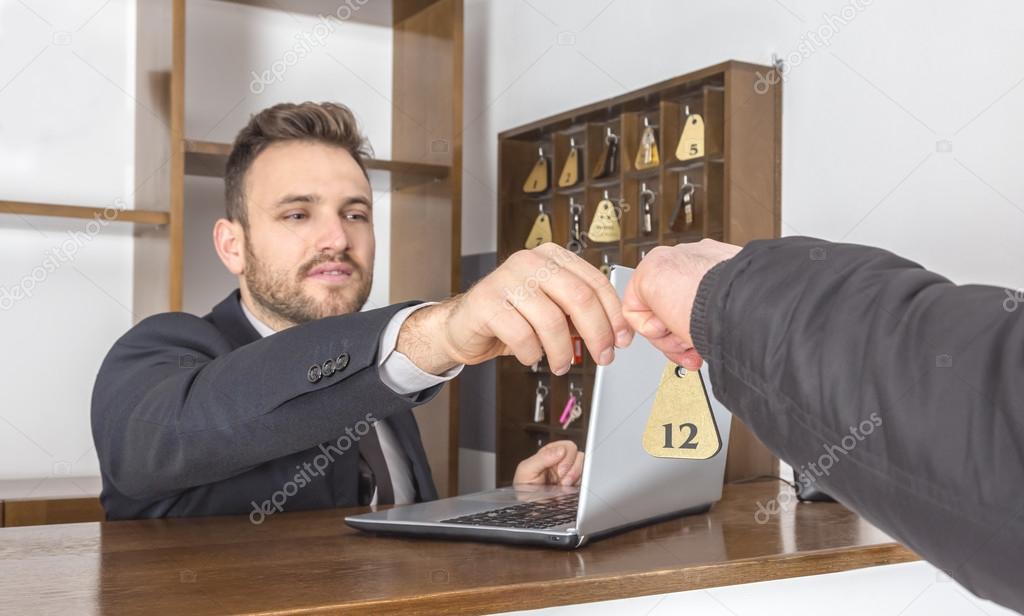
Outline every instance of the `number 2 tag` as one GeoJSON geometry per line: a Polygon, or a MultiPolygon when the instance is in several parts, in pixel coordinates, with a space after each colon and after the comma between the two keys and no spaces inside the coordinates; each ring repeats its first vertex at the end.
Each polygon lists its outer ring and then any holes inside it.
{"type": "Polygon", "coordinates": [[[660,384],[643,434],[642,445],[646,452],[655,457],[704,460],[715,456],[721,449],[721,439],[700,372],[686,370],[670,362],[662,372],[660,384]]]}

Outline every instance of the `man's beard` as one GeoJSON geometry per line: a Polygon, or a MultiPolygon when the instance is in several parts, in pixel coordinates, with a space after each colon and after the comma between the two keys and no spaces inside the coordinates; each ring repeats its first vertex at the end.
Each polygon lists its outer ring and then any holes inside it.
{"type": "Polygon", "coordinates": [[[279,318],[294,324],[300,324],[327,317],[358,312],[367,300],[372,282],[372,272],[367,272],[345,255],[333,256],[321,254],[303,265],[296,274],[274,270],[257,257],[249,241],[245,247],[246,254],[245,281],[253,300],[263,308],[279,318]],[[320,300],[307,295],[302,285],[310,271],[316,266],[330,262],[344,263],[354,269],[346,285],[327,288],[328,296],[320,300]]]}

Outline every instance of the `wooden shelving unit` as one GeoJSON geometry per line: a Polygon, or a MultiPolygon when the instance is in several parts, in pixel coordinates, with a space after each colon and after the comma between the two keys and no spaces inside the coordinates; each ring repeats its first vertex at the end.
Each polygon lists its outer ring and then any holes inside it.
{"type": "MultiPolygon", "coordinates": [[[[389,292],[393,302],[411,299],[435,300],[445,298],[460,290],[461,226],[461,148],[463,65],[463,0],[391,0],[391,23],[373,23],[393,30],[392,104],[403,112],[392,114],[392,150],[395,160],[369,160],[372,183],[378,173],[388,174],[393,212],[391,229],[378,229],[378,233],[390,233],[392,274],[389,292]]],[[[134,223],[133,312],[139,319],[159,312],[182,310],[184,289],[185,219],[190,206],[185,203],[185,176],[221,177],[231,145],[190,139],[185,134],[185,62],[186,0],[139,0],[136,10],[136,100],[141,107],[159,111],[135,115],[135,209],[120,211],[117,221],[134,223]]],[[[455,384],[416,412],[428,456],[442,496],[457,485],[458,414],[455,384]]],[[[102,207],[0,201],[0,213],[89,219],[104,212],[102,207]]],[[[290,19],[279,3],[267,0],[232,0],[238,3],[281,12],[282,19],[290,19]]],[[[296,3],[288,9],[302,12],[306,5],[296,3]]],[[[309,6],[309,14],[316,14],[316,7],[309,6]]]]}
{"type": "MultiPolygon", "coordinates": [[[[566,245],[569,239],[571,201],[583,204],[582,230],[587,230],[602,197],[620,204],[622,239],[611,243],[586,242],[580,255],[596,266],[606,263],[635,267],[650,248],[711,238],[742,245],[752,239],[778,237],[780,226],[781,89],[780,85],[763,95],[754,92],[755,72],[771,72],[772,68],[730,61],[506,131],[499,136],[498,262],[521,249],[541,207],[550,215],[554,241],[566,245]],[[682,162],[674,156],[688,112],[702,115],[705,125],[705,154],[699,158],[682,162]],[[526,195],[521,188],[538,156],[538,149],[551,160],[551,189],[541,195],[526,195]],[[645,124],[655,127],[661,163],[654,168],[635,169],[634,160],[645,124]],[[601,180],[591,177],[609,129],[619,138],[617,173],[601,180]],[[675,231],[670,226],[684,183],[694,185],[695,205],[692,225],[675,231]],[[582,151],[583,180],[571,187],[558,188],[557,179],[573,144],[582,151]],[[651,233],[643,232],[640,193],[645,187],[655,193],[651,233]]],[[[510,483],[517,463],[548,441],[567,438],[583,447],[596,366],[588,356],[564,376],[553,376],[542,361],[537,370],[520,365],[513,357],[498,360],[497,484],[510,483]],[[569,398],[570,387],[583,391],[584,416],[564,430],[557,418],[569,398]],[[534,422],[532,413],[538,382],[548,388],[545,422],[534,422]]],[[[741,423],[733,425],[726,479],[775,473],[777,461],[741,423]]]]}

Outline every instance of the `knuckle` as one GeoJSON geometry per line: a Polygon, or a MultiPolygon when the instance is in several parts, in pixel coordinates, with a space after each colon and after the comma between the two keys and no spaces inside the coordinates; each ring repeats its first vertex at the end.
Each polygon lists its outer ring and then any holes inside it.
{"type": "Polygon", "coordinates": [[[587,309],[593,307],[597,300],[597,296],[592,287],[581,283],[575,283],[569,290],[569,300],[576,306],[580,308],[587,309]]]}

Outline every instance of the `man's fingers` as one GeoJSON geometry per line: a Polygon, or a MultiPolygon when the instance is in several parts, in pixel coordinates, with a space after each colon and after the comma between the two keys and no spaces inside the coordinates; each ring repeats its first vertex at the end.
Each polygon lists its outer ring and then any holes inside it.
{"type": "Polygon", "coordinates": [[[602,366],[611,362],[614,356],[615,336],[608,315],[595,290],[582,279],[570,271],[563,271],[543,285],[543,292],[554,301],[571,320],[596,362],[602,366]]]}
{"type": "Polygon", "coordinates": [[[531,326],[542,346],[549,366],[555,375],[565,374],[570,368],[573,356],[571,336],[567,319],[561,308],[543,294],[538,294],[533,297],[518,303],[516,307],[519,313],[531,326]]]}
{"type": "Polygon", "coordinates": [[[561,475],[560,485],[569,486],[579,485],[583,473],[584,457],[584,453],[576,451],[575,460],[567,472],[561,475]]]}
{"type": "Polygon", "coordinates": [[[703,359],[694,347],[683,352],[679,362],[678,363],[688,370],[695,371],[700,369],[703,363],[703,359]]]}
{"type": "Polygon", "coordinates": [[[513,309],[507,309],[491,320],[489,326],[492,333],[523,365],[531,365],[541,358],[543,351],[540,343],[534,330],[528,321],[517,311],[513,309]]]}
{"type": "Polygon", "coordinates": [[[614,288],[607,277],[592,265],[573,253],[560,247],[556,248],[569,256],[565,260],[565,268],[577,275],[593,288],[606,313],[615,337],[615,346],[622,348],[629,345],[633,336],[633,330],[623,315],[622,304],[614,288]]]}
{"type": "Polygon", "coordinates": [[[520,462],[516,470],[514,483],[535,483],[547,478],[550,469],[555,468],[566,456],[567,452],[565,448],[549,444],[533,455],[520,462]]]}

